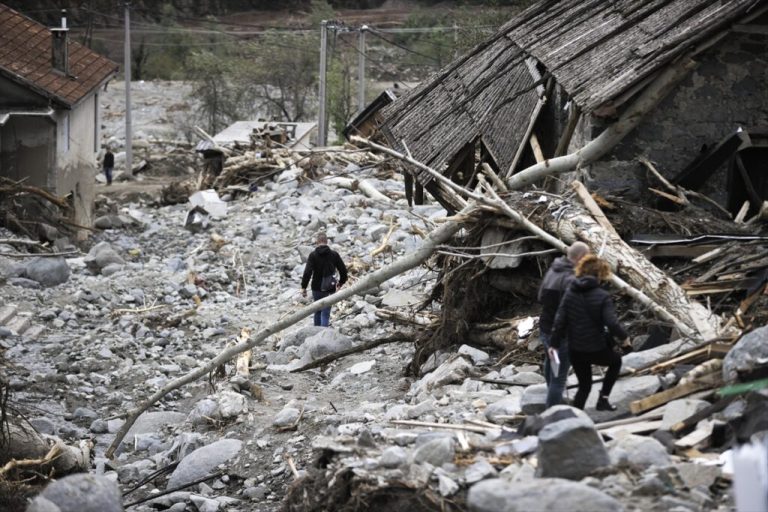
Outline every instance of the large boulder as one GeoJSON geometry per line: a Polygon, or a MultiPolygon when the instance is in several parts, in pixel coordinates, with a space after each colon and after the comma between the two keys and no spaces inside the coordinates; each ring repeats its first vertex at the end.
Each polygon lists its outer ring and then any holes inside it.
{"type": "Polygon", "coordinates": [[[52,482],[43,491],[27,508],[27,512],[52,512],[56,511],[65,512],[123,512],[121,493],[116,483],[104,477],[86,473],[81,473],[68,476],[52,482]]]}
{"type": "Polygon", "coordinates": [[[462,356],[458,355],[446,361],[433,371],[426,375],[421,379],[413,384],[409,392],[410,396],[417,396],[422,393],[428,393],[448,384],[462,382],[470,373],[474,366],[462,356]]]}
{"type": "Polygon", "coordinates": [[[109,243],[105,242],[101,242],[92,247],[87,256],[83,260],[87,268],[92,272],[96,274],[101,273],[104,268],[113,265],[125,265],[125,260],[113,249],[109,243]]]}
{"type": "Polygon", "coordinates": [[[28,262],[24,270],[24,274],[27,278],[37,282],[44,287],[52,287],[66,282],[70,276],[70,269],[65,259],[60,257],[50,258],[37,257],[28,262]]]}
{"type": "Polygon", "coordinates": [[[325,356],[331,354],[352,348],[353,342],[351,338],[331,328],[324,328],[319,332],[311,336],[306,339],[301,348],[304,353],[302,359],[305,364],[325,356]]]}
{"type": "Polygon", "coordinates": [[[199,448],[183,458],[172,474],[168,482],[167,488],[170,489],[176,488],[203,478],[210,474],[217,466],[229,460],[234,457],[240,452],[242,445],[241,440],[231,439],[223,439],[199,448]]]}
{"type": "Polygon", "coordinates": [[[768,359],[768,326],[763,326],[752,331],[745,335],[730,349],[723,362],[723,378],[728,383],[736,382],[739,378],[739,373],[747,373],[761,366],[765,366],[768,359]]]}
{"type": "Polygon", "coordinates": [[[554,422],[543,427],[539,433],[539,446],[537,452],[538,464],[537,477],[554,477],[578,480],[590,474],[596,469],[610,465],[610,459],[604,443],[590,420],[580,417],[576,417],[554,422]]]}
{"type": "Polygon", "coordinates": [[[690,399],[686,398],[672,401],[665,405],[662,421],[660,429],[668,430],[678,422],[682,421],[710,405],[706,400],[690,399]]]}
{"type": "Polygon", "coordinates": [[[584,484],[560,479],[538,479],[528,482],[515,483],[505,479],[498,478],[479,481],[468,490],[467,504],[471,512],[520,512],[543,511],[594,512],[620,512],[624,510],[621,503],[604,493],[584,484]]]}
{"type": "Polygon", "coordinates": [[[524,390],[521,402],[521,409],[523,414],[530,415],[534,415],[543,412],[546,408],[547,384],[535,384],[527,387],[524,390]]]}
{"type": "Polygon", "coordinates": [[[644,469],[651,467],[662,467],[671,464],[671,458],[662,444],[654,438],[635,435],[626,435],[610,442],[608,446],[610,459],[612,464],[620,466],[626,466],[644,469]]]}

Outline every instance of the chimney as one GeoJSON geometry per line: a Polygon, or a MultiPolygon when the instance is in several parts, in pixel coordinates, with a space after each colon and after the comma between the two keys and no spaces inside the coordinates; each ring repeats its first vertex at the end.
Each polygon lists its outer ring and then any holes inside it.
{"type": "Polygon", "coordinates": [[[68,63],[68,32],[66,16],[66,10],[62,9],[61,27],[50,28],[52,35],[52,64],[53,68],[67,75],[69,74],[68,63]]]}

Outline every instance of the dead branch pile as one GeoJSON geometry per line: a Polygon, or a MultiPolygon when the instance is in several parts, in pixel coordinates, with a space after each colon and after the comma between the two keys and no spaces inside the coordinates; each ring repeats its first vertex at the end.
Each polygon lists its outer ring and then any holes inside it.
{"type": "Polygon", "coordinates": [[[40,188],[24,184],[24,180],[18,182],[4,177],[0,177],[0,226],[31,239],[52,242],[59,238],[74,234],[78,227],[71,220],[72,207],[66,198],[60,197],[40,188]]]}

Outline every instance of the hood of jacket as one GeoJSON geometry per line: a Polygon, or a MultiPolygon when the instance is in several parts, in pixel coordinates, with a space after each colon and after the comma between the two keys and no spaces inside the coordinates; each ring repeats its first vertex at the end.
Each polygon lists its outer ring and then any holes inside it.
{"type": "Polygon", "coordinates": [[[598,288],[600,284],[595,276],[582,276],[574,279],[572,286],[575,290],[581,292],[585,292],[592,289],[598,288]]]}
{"type": "Polygon", "coordinates": [[[324,257],[330,254],[331,250],[329,246],[327,245],[321,245],[315,248],[315,253],[319,256],[324,257]]]}
{"type": "Polygon", "coordinates": [[[574,268],[574,264],[565,256],[560,256],[554,260],[551,266],[551,270],[556,273],[572,273],[574,268]]]}

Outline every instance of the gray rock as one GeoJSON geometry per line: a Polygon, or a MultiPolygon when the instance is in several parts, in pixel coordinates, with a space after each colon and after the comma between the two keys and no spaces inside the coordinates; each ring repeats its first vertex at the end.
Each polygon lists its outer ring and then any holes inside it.
{"type": "Polygon", "coordinates": [[[443,497],[447,497],[453,495],[458,491],[460,487],[458,483],[451,478],[443,474],[438,474],[438,489],[440,493],[443,497]]]}
{"type": "Polygon", "coordinates": [[[11,285],[29,289],[37,289],[41,288],[41,284],[36,281],[29,279],[21,277],[8,278],[7,283],[11,285]]]}
{"type": "Polygon", "coordinates": [[[89,431],[96,434],[103,434],[108,432],[108,425],[106,421],[102,419],[96,419],[91,423],[89,427],[89,431]]]}
{"type": "Polygon", "coordinates": [[[25,268],[24,275],[27,278],[37,282],[44,287],[52,287],[66,282],[70,276],[70,269],[65,259],[60,257],[54,258],[34,258],[28,262],[25,268]]]}
{"type": "Polygon", "coordinates": [[[322,331],[308,338],[302,346],[305,352],[305,356],[309,355],[309,361],[315,360],[325,356],[331,354],[352,348],[353,344],[352,339],[331,328],[324,328],[322,331]]]}
{"type": "Polygon", "coordinates": [[[128,443],[133,443],[135,434],[141,434],[152,433],[161,430],[163,426],[177,424],[182,422],[186,419],[186,415],[177,412],[155,411],[142,413],[126,434],[123,444],[128,443]]]}
{"type": "Polygon", "coordinates": [[[38,496],[33,500],[27,508],[25,512],[61,512],[61,510],[58,506],[42,496],[38,496]]]}
{"type": "Polygon", "coordinates": [[[489,354],[481,350],[471,347],[467,345],[462,345],[458,351],[459,354],[466,355],[470,358],[475,365],[483,365],[488,363],[490,359],[489,354]]]}
{"type": "Polygon", "coordinates": [[[58,510],[62,512],[123,512],[121,493],[116,483],[105,477],[84,473],[64,477],[49,484],[37,498],[27,507],[27,512],[38,512],[58,510]],[[55,504],[56,509],[50,507],[50,504],[55,504]]]}
{"type": "Polygon", "coordinates": [[[671,462],[671,458],[662,444],[654,438],[635,435],[626,435],[612,441],[608,444],[609,454],[612,464],[620,466],[629,466],[643,469],[655,466],[668,466],[671,462]]]}
{"type": "Polygon", "coordinates": [[[545,384],[545,380],[543,376],[539,373],[533,372],[521,372],[516,374],[515,374],[508,379],[511,383],[518,385],[525,386],[529,386],[539,384],[545,384]]]}
{"type": "Polygon", "coordinates": [[[710,405],[708,401],[692,399],[680,399],[669,402],[664,408],[664,413],[660,429],[667,430],[675,424],[685,419],[710,405]]]}
{"type": "Polygon", "coordinates": [[[190,496],[190,499],[195,506],[198,512],[217,512],[221,505],[217,500],[208,498],[194,494],[190,496]]]}
{"type": "Polygon", "coordinates": [[[412,459],[414,463],[428,463],[436,467],[440,467],[444,464],[453,461],[455,454],[455,447],[452,437],[442,437],[428,442],[415,449],[412,455],[412,459]]]}
{"type": "Polygon", "coordinates": [[[674,466],[687,488],[692,488],[699,487],[708,488],[713,485],[716,479],[721,476],[722,468],[718,466],[697,464],[689,462],[675,464],[674,466]]]}
{"type": "Polygon", "coordinates": [[[285,336],[278,345],[280,351],[285,351],[288,347],[297,346],[301,346],[306,340],[308,338],[328,329],[320,326],[311,326],[306,326],[292,333],[285,336]]]}
{"type": "Polygon", "coordinates": [[[414,384],[408,393],[415,396],[424,393],[451,383],[462,382],[469,374],[473,367],[463,356],[454,356],[442,364],[432,372],[426,375],[414,384]]]}
{"type": "Polygon", "coordinates": [[[546,409],[546,402],[547,388],[546,384],[537,384],[526,387],[523,393],[521,401],[521,410],[523,414],[530,415],[534,415],[540,413],[546,409]]]}
{"type": "Polygon", "coordinates": [[[393,469],[399,467],[407,462],[407,452],[402,448],[398,446],[392,446],[384,449],[378,463],[384,468],[393,469]]]}
{"type": "Polygon", "coordinates": [[[117,263],[113,263],[108,265],[107,265],[101,269],[101,274],[106,277],[113,275],[121,271],[125,266],[117,263]]]}
{"type": "Polygon", "coordinates": [[[167,488],[172,489],[194,481],[204,477],[211,473],[218,465],[226,462],[237,455],[240,451],[242,447],[242,442],[235,439],[222,439],[206,446],[199,448],[183,458],[172,474],[168,482],[167,488]]]}
{"type": "Polygon", "coordinates": [[[481,458],[466,468],[464,478],[467,484],[472,484],[489,477],[496,476],[498,471],[484,458],[481,458]]]}
{"type": "Polygon", "coordinates": [[[108,242],[101,242],[91,248],[88,254],[83,260],[87,268],[94,273],[101,273],[103,269],[109,265],[117,265],[121,267],[127,262],[114,250],[108,242]]]}
{"type": "Polygon", "coordinates": [[[470,512],[520,512],[543,511],[594,512],[622,512],[624,508],[621,503],[604,493],[584,484],[560,479],[538,479],[530,482],[514,483],[504,479],[489,479],[475,484],[469,490],[467,502],[470,512]]]}
{"type": "Polygon", "coordinates": [[[539,446],[537,452],[538,462],[537,477],[553,477],[577,480],[589,475],[596,469],[610,465],[610,460],[605,446],[591,421],[583,418],[568,418],[545,426],[539,433],[539,446]]]}
{"type": "Polygon", "coordinates": [[[209,398],[205,398],[197,402],[187,418],[188,421],[196,425],[202,425],[206,424],[210,421],[214,421],[220,418],[222,416],[219,412],[219,405],[217,401],[209,398]]]}
{"type": "Polygon", "coordinates": [[[637,352],[633,352],[627,355],[622,358],[622,370],[634,369],[638,369],[659,361],[668,357],[672,354],[678,351],[677,350],[688,341],[685,339],[675,341],[647,350],[637,352]]]}
{"type": "Polygon", "coordinates": [[[93,222],[93,226],[98,229],[110,229],[120,227],[122,226],[122,222],[117,215],[106,215],[96,218],[93,222]]]}
{"type": "Polygon", "coordinates": [[[298,420],[300,413],[298,409],[291,407],[286,407],[277,414],[272,423],[274,426],[279,428],[291,426],[298,420]]]}
{"type": "Polygon", "coordinates": [[[488,420],[492,422],[496,422],[496,416],[510,416],[519,414],[522,410],[521,403],[521,398],[518,396],[511,396],[497,401],[487,406],[485,410],[485,415],[488,420]]]}
{"type": "Polygon", "coordinates": [[[757,368],[765,365],[768,360],[768,326],[763,326],[752,331],[743,336],[728,352],[723,362],[723,378],[728,383],[735,383],[738,379],[739,373],[744,372],[749,372],[757,368]]]}
{"type": "Polygon", "coordinates": [[[73,413],[74,418],[79,419],[84,418],[92,420],[98,418],[99,414],[91,409],[83,407],[77,407],[73,413]]]}
{"type": "Polygon", "coordinates": [[[49,419],[44,417],[39,417],[30,419],[30,423],[39,433],[44,434],[52,435],[56,433],[56,427],[54,423],[49,419]]]}
{"type": "Polygon", "coordinates": [[[239,393],[232,391],[225,390],[217,394],[218,409],[222,418],[232,418],[248,411],[247,401],[245,397],[239,393]]]}

